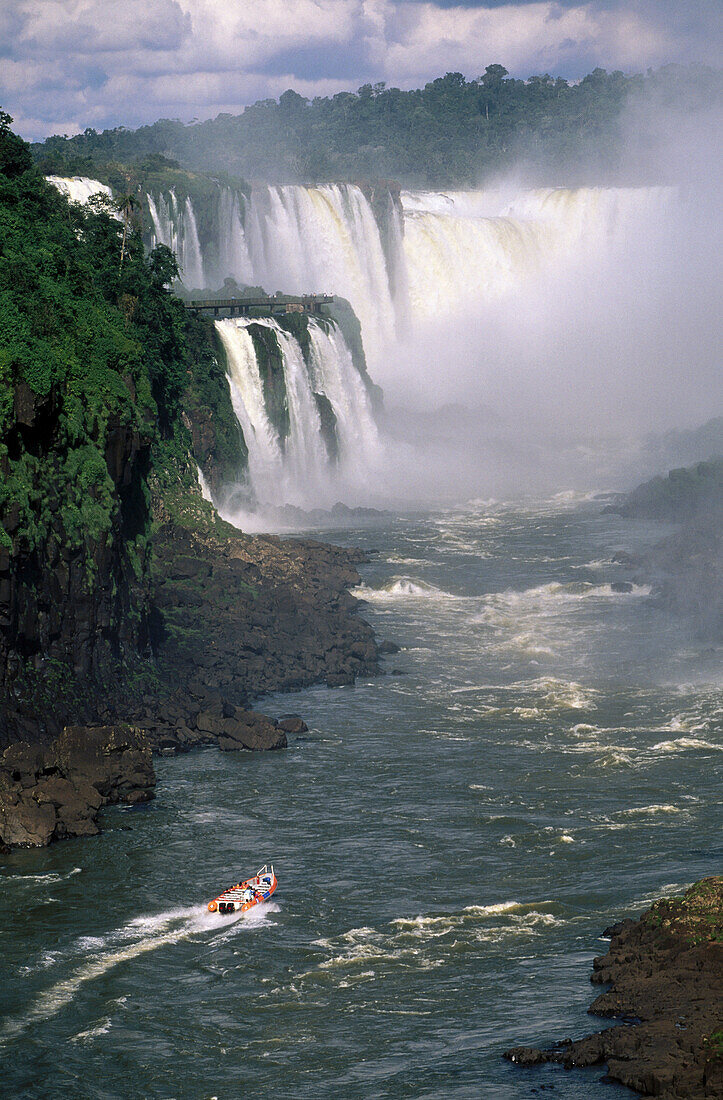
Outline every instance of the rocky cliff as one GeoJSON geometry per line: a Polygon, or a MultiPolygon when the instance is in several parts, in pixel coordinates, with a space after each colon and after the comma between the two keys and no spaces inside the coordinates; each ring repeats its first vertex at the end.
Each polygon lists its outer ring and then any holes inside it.
{"type": "Polygon", "coordinates": [[[645,1096],[656,1096],[664,1100],[717,1100],[723,1093],[723,1030],[721,1012],[723,1001],[723,877],[711,877],[693,885],[682,897],[659,900],[637,920],[625,920],[603,933],[611,938],[609,953],[594,960],[591,982],[610,987],[593,1001],[590,1014],[622,1020],[621,1024],[579,1040],[567,1039],[551,1048],[517,1047],[507,1051],[505,1057],[524,1068],[548,1062],[561,1063],[566,1069],[607,1064],[608,1076],[645,1096]]]}

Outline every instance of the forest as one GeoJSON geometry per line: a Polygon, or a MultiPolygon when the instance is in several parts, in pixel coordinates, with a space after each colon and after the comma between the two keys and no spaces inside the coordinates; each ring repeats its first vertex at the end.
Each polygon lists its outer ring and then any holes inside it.
{"type": "Polygon", "coordinates": [[[473,187],[520,165],[537,184],[645,182],[651,161],[644,143],[631,148],[625,123],[630,111],[646,110],[659,119],[704,109],[722,100],[721,72],[700,66],[669,65],[636,76],[597,68],[576,84],[547,74],[517,80],[500,64],[491,64],[474,80],[454,71],[431,81],[423,89],[403,90],[380,83],[310,101],[289,89],[277,99],[258,101],[238,115],[222,114],[214,119],[189,125],[168,118],[132,131],[120,126],[100,133],[89,128],[75,137],[54,136],[32,148],[44,173],[92,175],[98,165],[162,156],[190,169],[227,173],[250,181],[312,183],[376,178],[394,180],[407,187],[473,187]]]}

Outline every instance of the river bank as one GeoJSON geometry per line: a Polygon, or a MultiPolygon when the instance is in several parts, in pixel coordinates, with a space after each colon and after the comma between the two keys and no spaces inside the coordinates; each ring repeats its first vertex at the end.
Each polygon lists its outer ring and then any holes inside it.
{"type": "Polygon", "coordinates": [[[711,877],[694,884],[680,897],[659,899],[637,920],[626,919],[602,934],[612,939],[606,955],[593,959],[592,983],[610,986],[593,1001],[589,1014],[616,1019],[622,1023],[579,1040],[566,1039],[550,1048],[515,1047],[505,1051],[505,1058],[523,1068],[556,1062],[568,1069],[607,1065],[608,1079],[622,1083],[644,1096],[657,1096],[664,1100],[715,1100],[723,1094],[723,1032],[721,1014],[723,999],[723,877],[711,877]]]}
{"type": "Polygon", "coordinates": [[[356,615],[358,602],[347,590],[361,581],[356,565],[367,558],[363,553],[314,541],[251,537],[224,527],[220,533],[165,523],[155,535],[152,592],[153,656],[144,669],[146,676],[135,695],[106,691],[90,682],[82,705],[88,724],[72,726],[77,750],[70,755],[62,749],[68,730],[59,730],[52,714],[20,716],[29,736],[15,740],[0,757],[0,844],[42,846],[54,840],[97,834],[100,806],[117,800],[133,804],[153,797],[154,781],[151,753],[176,753],[215,743],[224,751],[285,749],[288,734],[307,730],[299,715],[271,717],[252,709],[254,700],[271,691],[291,691],[321,680],[330,686],[352,684],[358,675],[373,676],[380,672],[379,651],[371,627],[356,615]],[[90,777],[87,756],[95,760],[90,777]]]}

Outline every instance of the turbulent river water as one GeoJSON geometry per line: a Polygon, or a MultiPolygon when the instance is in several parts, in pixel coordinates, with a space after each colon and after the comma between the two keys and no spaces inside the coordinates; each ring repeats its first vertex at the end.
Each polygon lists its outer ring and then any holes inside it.
{"type": "Polygon", "coordinates": [[[566,1100],[615,1096],[599,1070],[567,1074],[555,1067],[523,1072],[500,1059],[505,1047],[522,1041],[548,1042],[604,1025],[585,1015],[593,990],[587,979],[605,925],[715,869],[720,850],[716,771],[720,762],[720,663],[650,602],[645,589],[614,595],[612,551],[649,541],[661,531],[600,514],[600,502],[561,496],[543,503],[475,504],[441,513],[391,517],[373,528],[329,532],[328,538],[376,550],[359,593],[376,630],[404,647],[386,663],[401,672],[344,689],[317,688],[263,702],[270,713],[303,712],[312,729],[279,754],[222,754],[214,750],[158,761],[158,799],[146,808],[108,811],[101,837],[12,854],[0,866],[0,1051],[5,1095],[28,1097],[237,1097],[249,1092],[276,1097],[481,1097],[522,1100],[544,1085],[566,1100]],[[274,902],[247,919],[210,917],[204,905],[221,887],[273,860],[280,882],[274,902]]]}

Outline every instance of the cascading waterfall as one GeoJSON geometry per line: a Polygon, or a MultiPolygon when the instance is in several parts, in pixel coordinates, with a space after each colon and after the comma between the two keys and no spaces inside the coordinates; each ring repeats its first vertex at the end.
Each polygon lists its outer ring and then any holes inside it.
{"type": "Polygon", "coordinates": [[[556,270],[573,256],[577,262],[592,262],[592,257],[622,241],[632,225],[662,210],[670,200],[671,192],[665,188],[560,188],[511,192],[500,191],[444,192],[401,192],[404,215],[404,260],[408,289],[408,306],[412,324],[462,313],[478,304],[523,289],[526,284],[556,270]]]}
{"type": "Polygon", "coordinates": [[[361,322],[367,351],[373,361],[383,356],[385,346],[393,338],[395,311],[379,228],[370,205],[359,187],[330,185],[311,188],[296,186],[257,188],[252,193],[246,223],[246,238],[254,273],[254,280],[272,291],[280,287],[290,293],[334,293],[349,299],[361,322]]]}
{"type": "MultiPolygon", "coordinates": [[[[228,186],[219,186],[211,239],[200,242],[193,203],[189,196],[180,201],[174,191],[147,197],[156,239],[176,251],[186,287],[220,287],[227,276],[238,282],[291,293],[332,293],[348,298],[361,323],[365,348],[373,377],[387,382],[390,350],[401,335],[413,337],[415,328],[431,319],[444,325],[445,317],[464,313],[481,301],[503,297],[552,272],[573,255],[579,261],[610,248],[638,224],[665,211],[673,193],[670,188],[565,188],[431,192],[403,191],[397,205],[390,200],[384,235],[378,224],[370,201],[358,185],[256,186],[247,199],[228,186]]],[[[110,191],[93,180],[51,180],[81,201],[95,190],[110,191]]]]}
{"type": "Polygon", "coordinates": [[[214,285],[221,286],[225,278],[229,277],[241,284],[248,284],[254,281],[253,265],[248,250],[244,228],[242,204],[243,200],[237,191],[224,186],[220,191],[218,201],[218,254],[217,269],[215,273],[214,285]]]}
{"type": "Polygon", "coordinates": [[[312,324],[309,330],[311,349],[311,363],[312,379],[315,391],[326,396],[330,402],[336,418],[336,431],[340,461],[343,466],[360,465],[362,469],[372,469],[379,456],[379,437],[368,394],[361,378],[353,363],[351,353],[336,325],[323,326],[312,324]]]}
{"type": "MultiPolygon", "coordinates": [[[[340,492],[355,487],[378,460],[378,438],[369,397],[338,327],[332,323],[309,320],[310,361],[306,360],[299,341],[272,318],[240,319],[215,322],[226,353],[232,402],[248,449],[248,498],[240,508],[252,506],[261,510],[283,504],[306,508],[334,503],[340,492]],[[273,421],[269,412],[259,353],[253,338],[254,325],[271,331],[281,357],[288,431],[273,421]],[[323,428],[320,405],[323,401],[331,411],[334,425],[323,428]],[[332,430],[336,446],[331,450],[324,439],[332,430]]],[[[224,510],[232,520],[239,512],[239,502],[232,499],[224,510]]]]}
{"type": "Polygon", "coordinates": [[[179,201],[173,189],[168,192],[168,197],[162,194],[155,198],[150,192],[147,196],[149,210],[153,224],[153,244],[164,244],[176,254],[182,280],[188,288],[200,288],[206,286],[203,259],[192,201],[188,195],[183,202],[179,201]]]}
{"type": "MultiPolygon", "coordinates": [[[[605,352],[606,331],[597,323],[606,317],[628,318],[639,370],[641,333],[648,319],[632,320],[633,286],[624,291],[618,274],[638,270],[630,258],[650,253],[639,269],[642,278],[657,277],[654,241],[668,214],[677,208],[676,190],[664,187],[507,189],[436,192],[403,191],[395,198],[349,184],[317,186],[256,186],[248,195],[219,183],[215,205],[205,208],[200,237],[193,201],[173,192],[147,197],[156,239],[176,250],[186,287],[220,288],[225,279],[290,293],[331,293],[348,299],[360,322],[370,374],[396,400],[422,409],[460,401],[480,409],[492,404],[511,420],[524,400],[535,403],[534,423],[543,398],[551,410],[564,394],[570,403],[588,398],[590,380],[599,376],[598,363],[619,360],[615,336],[605,352]],[[576,399],[569,380],[580,385],[576,399]],[[583,379],[583,356],[590,366],[583,379]]],[[[283,440],[263,412],[264,397],[253,341],[244,322],[224,322],[220,329],[231,363],[233,401],[249,447],[248,481],[258,499],[268,503],[322,504],[352,484],[349,470],[377,460],[381,451],[366,391],[339,330],[312,322],[306,364],[296,341],[271,321],[255,320],[272,328],[282,353],[289,405],[289,436],[283,440]],[[313,393],[325,395],[333,411],[340,458],[331,464],[321,438],[328,414],[313,393]]],[[[87,180],[53,181],[79,200],[103,186],[87,180]]],[[[414,444],[413,428],[398,435],[414,444]]],[[[606,400],[612,391],[608,385],[598,392],[606,400]]]]}
{"type": "Polygon", "coordinates": [[[46,177],[47,181],[57,188],[73,202],[86,203],[94,194],[101,193],[108,198],[113,199],[111,188],[94,179],[80,176],[68,177],[60,177],[51,175],[46,177]]]}

